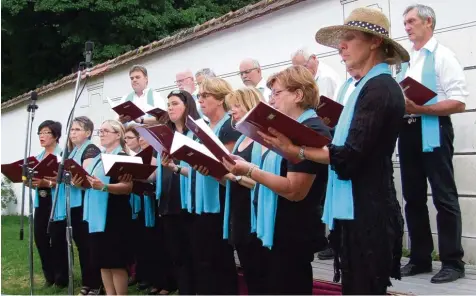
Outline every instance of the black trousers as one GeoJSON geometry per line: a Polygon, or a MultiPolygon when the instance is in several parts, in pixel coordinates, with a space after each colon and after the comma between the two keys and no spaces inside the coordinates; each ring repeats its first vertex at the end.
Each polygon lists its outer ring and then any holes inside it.
{"type": "Polygon", "coordinates": [[[456,185],[454,179],[454,173],[452,159],[454,151],[453,145],[454,133],[450,117],[439,117],[440,129],[440,140],[441,146],[432,152],[422,152],[422,132],[420,119],[412,120],[405,119],[404,126],[399,137],[399,153],[403,194],[406,203],[405,212],[411,243],[411,250],[410,261],[415,264],[428,265],[432,262],[431,254],[434,249],[427,205],[427,178],[430,185],[434,204],[437,211],[437,222],[439,253],[440,259],[444,265],[460,270],[464,269],[464,264],[462,260],[464,253],[461,242],[462,228],[461,215],[456,185]]]}
{"type": "Polygon", "coordinates": [[[266,284],[267,268],[269,257],[269,252],[262,245],[261,241],[257,238],[255,234],[250,234],[250,239],[245,242],[236,244],[235,246],[246,283],[249,295],[261,295],[266,294],[266,284]]]}
{"type": "Polygon", "coordinates": [[[213,214],[203,213],[200,215],[195,215],[191,231],[195,272],[195,276],[196,290],[197,294],[214,295],[238,295],[238,279],[233,247],[223,238],[223,214],[213,214]]]}
{"type": "Polygon", "coordinates": [[[289,243],[285,245],[275,243],[271,250],[265,249],[268,253],[266,274],[266,294],[279,295],[312,295],[313,281],[313,276],[311,263],[314,258],[312,243],[305,245],[296,241],[293,245],[289,243]]]}
{"type": "Polygon", "coordinates": [[[161,217],[164,227],[164,239],[167,247],[167,251],[172,263],[173,273],[177,283],[177,286],[181,295],[192,295],[196,294],[194,274],[194,264],[192,250],[192,245],[190,239],[190,232],[193,221],[193,215],[185,211],[178,214],[165,215],[161,217]]]}
{"type": "Polygon", "coordinates": [[[35,209],[34,216],[34,239],[39,254],[43,272],[46,281],[50,283],[54,283],[60,286],[68,286],[68,272],[67,253],[65,237],[63,235],[63,240],[64,244],[60,244],[54,245],[50,242],[52,238],[57,236],[61,228],[57,227],[56,223],[52,223],[50,229],[50,235],[48,235],[47,230],[48,223],[52,206],[51,189],[43,189],[48,191],[48,195],[44,197],[39,196],[39,207],[35,209]]]}
{"type": "MultiPolygon", "coordinates": [[[[99,289],[102,284],[100,269],[92,260],[90,250],[90,241],[88,223],[83,220],[83,206],[71,208],[71,221],[73,238],[76,245],[79,257],[82,280],[82,285],[94,289],[99,289]]],[[[67,260],[67,252],[66,229],[67,224],[66,220],[54,222],[54,226],[57,230],[52,235],[52,245],[54,249],[61,253],[61,257],[66,256],[67,260]]]]}

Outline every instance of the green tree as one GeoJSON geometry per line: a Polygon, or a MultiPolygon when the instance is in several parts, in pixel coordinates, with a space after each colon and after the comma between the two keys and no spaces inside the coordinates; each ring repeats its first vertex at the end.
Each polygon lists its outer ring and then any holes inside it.
{"type": "Polygon", "coordinates": [[[85,41],[90,40],[95,43],[93,60],[96,65],[130,50],[173,34],[179,30],[197,25],[236,9],[258,1],[258,0],[116,0],[77,0],[73,1],[55,0],[2,0],[1,4],[2,8],[2,102],[76,71],[79,62],[84,59],[82,55],[85,41]]]}
{"type": "Polygon", "coordinates": [[[1,184],[1,204],[2,210],[7,208],[10,203],[12,202],[17,203],[17,198],[14,192],[12,187],[12,183],[9,179],[2,177],[1,184]]]}

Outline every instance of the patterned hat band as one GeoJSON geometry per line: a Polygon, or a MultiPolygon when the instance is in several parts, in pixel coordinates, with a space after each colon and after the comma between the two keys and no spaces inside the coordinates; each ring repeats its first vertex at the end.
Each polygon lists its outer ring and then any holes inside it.
{"type": "Polygon", "coordinates": [[[362,21],[350,21],[344,25],[358,27],[363,28],[368,30],[373,31],[376,33],[384,35],[387,37],[389,37],[389,35],[388,31],[384,28],[380,26],[366,22],[362,21]]]}

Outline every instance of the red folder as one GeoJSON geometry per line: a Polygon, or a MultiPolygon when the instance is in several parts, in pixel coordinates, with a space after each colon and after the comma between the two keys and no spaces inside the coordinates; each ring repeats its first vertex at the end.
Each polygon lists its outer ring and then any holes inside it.
{"type": "Polygon", "coordinates": [[[146,112],[148,114],[157,118],[158,119],[159,119],[165,114],[167,114],[167,111],[160,108],[155,108],[153,109],[152,109],[146,112]]]}
{"type": "Polygon", "coordinates": [[[266,134],[270,134],[267,129],[271,127],[288,137],[295,145],[320,148],[330,143],[332,141],[327,137],[322,135],[268,105],[268,104],[261,102],[247,113],[236,125],[236,129],[245,135],[265,146],[291,161],[295,163],[300,161],[298,158],[287,155],[277,148],[272,146],[265,142],[257,132],[260,131],[266,134]]]}
{"type": "Polygon", "coordinates": [[[50,154],[42,160],[34,169],[34,177],[39,179],[47,177],[52,177],[56,176],[56,171],[57,173],[59,164],[57,156],[53,154],[50,154]]]}
{"type": "Polygon", "coordinates": [[[316,110],[318,115],[323,121],[326,125],[332,128],[336,126],[338,122],[340,116],[344,107],[344,106],[337,102],[325,96],[320,96],[320,102],[316,110]]]}
{"type": "Polygon", "coordinates": [[[189,115],[187,119],[185,124],[189,130],[191,130],[197,138],[199,138],[204,145],[210,150],[217,159],[221,161],[224,157],[231,163],[235,164],[235,161],[230,157],[230,153],[225,147],[221,147],[216,141],[220,140],[215,140],[200,127],[190,115],[189,115]]]}
{"type": "Polygon", "coordinates": [[[412,78],[408,76],[399,83],[406,97],[418,105],[421,106],[425,105],[428,101],[434,98],[437,94],[422,84],[418,82],[412,78]]]}
{"type": "Polygon", "coordinates": [[[139,180],[146,179],[156,170],[157,166],[152,165],[148,164],[130,163],[116,162],[110,169],[107,173],[106,176],[117,179],[120,176],[126,174],[131,174],[133,177],[133,179],[137,179],[139,180]]]}
{"type": "Polygon", "coordinates": [[[84,168],[75,161],[72,159],[66,159],[64,163],[64,168],[71,173],[71,175],[72,179],[75,175],[77,175],[83,179],[83,181],[81,185],[82,188],[91,188],[91,185],[87,179],[87,175],[88,177],[89,175],[84,168]]]}
{"type": "Polygon", "coordinates": [[[154,150],[152,146],[149,146],[134,156],[139,157],[143,158],[142,159],[142,163],[145,164],[151,164],[153,153],[154,150]]]}
{"type": "Polygon", "coordinates": [[[146,114],[137,106],[131,101],[127,101],[125,102],[120,104],[112,108],[118,115],[129,116],[131,117],[131,120],[134,120],[146,114]]]}
{"type": "MultiPolygon", "coordinates": [[[[21,183],[22,181],[22,169],[23,159],[22,159],[15,162],[8,164],[2,164],[1,167],[1,173],[7,177],[8,179],[14,183],[21,183]]],[[[33,168],[39,163],[37,159],[35,157],[31,156],[26,159],[28,160],[27,161],[28,167],[33,168]]]]}
{"type": "Polygon", "coordinates": [[[168,153],[172,144],[174,132],[166,125],[155,125],[157,126],[145,127],[141,126],[136,128],[139,134],[144,138],[146,142],[150,145],[160,154],[164,151],[168,153]]]}
{"type": "Polygon", "coordinates": [[[174,137],[174,141],[172,145],[171,152],[171,156],[176,159],[181,160],[186,162],[192,167],[201,165],[207,167],[209,171],[209,175],[214,177],[220,179],[229,172],[227,170],[220,161],[218,161],[208,149],[204,145],[193,140],[177,132],[176,132],[174,137]]]}

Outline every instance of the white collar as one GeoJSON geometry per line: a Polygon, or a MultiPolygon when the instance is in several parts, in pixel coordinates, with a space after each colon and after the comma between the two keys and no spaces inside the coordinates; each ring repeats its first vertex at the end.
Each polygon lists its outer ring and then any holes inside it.
{"type": "MultiPolygon", "coordinates": [[[[432,36],[422,48],[424,48],[431,52],[435,52],[433,51],[435,50],[437,45],[437,41],[435,37],[432,36]]],[[[413,47],[412,50],[413,52],[416,51],[413,47]]]]}

